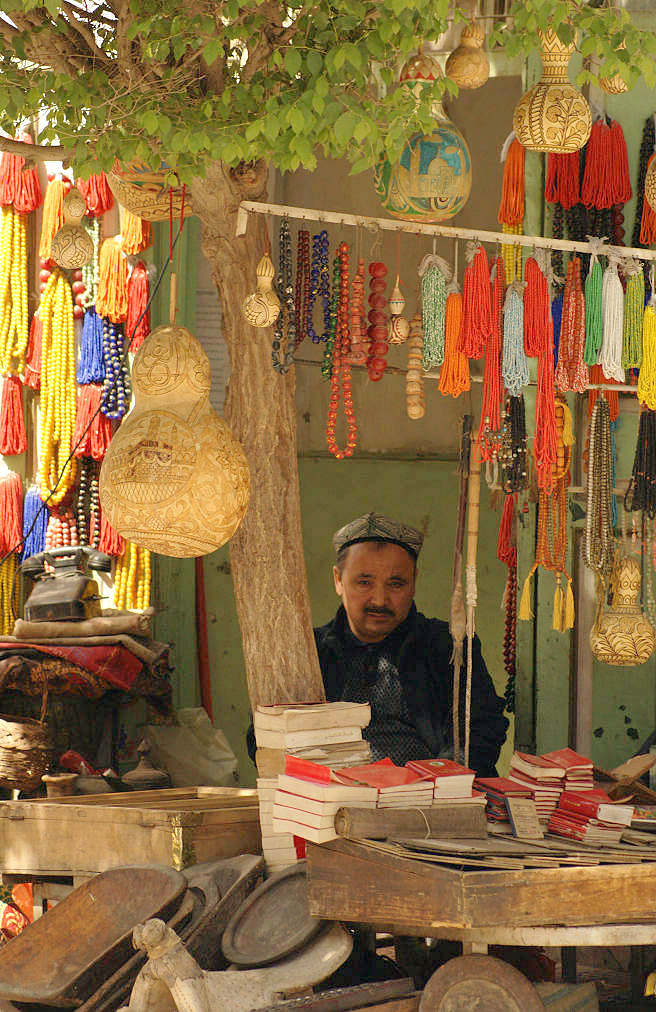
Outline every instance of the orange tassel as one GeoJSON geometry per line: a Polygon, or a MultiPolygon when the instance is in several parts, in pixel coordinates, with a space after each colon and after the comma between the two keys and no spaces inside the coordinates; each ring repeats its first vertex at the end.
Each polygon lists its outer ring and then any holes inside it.
{"type": "Polygon", "coordinates": [[[523,220],[525,208],[525,148],[515,137],[509,148],[504,167],[502,190],[502,194],[498,212],[498,223],[510,226],[519,226],[523,220]]]}
{"type": "Polygon", "coordinates": [[[37,311],[32,318],[30,326],[29,337],[26,352],[26,358],[24,378],[24,384],[34,390],[39,390],[41,385],[41,359],[42,337],[42,326],[40,317],[37,311]]]}
{"type": "Polygon", "coordinates": [[[150,223],[145,221],[140,217],[126,210],[122,230],[122,249],[126,255],[136,255],[147,249],[152,243],[152,227],[150,223]]]}
{"type": "MultiPolygon", "coordinates": [[[[641,222],[640,237],[641,244],[648,246],[656,243],[656,212],[650,205],[646,197],[644,197],[641,222]]],[[[650,156],[648,164],[648,169],[656,157],[656,153],[650,156]]]]}
{"type": "Polygon", "coordinates": [[[439,389],[442,394],[458,397],[461,393],[470,389],[470,383],[469,364],[467,356],[459,350],[459,336],[462,318],[462,295],[458,292],[452,292],[447,296],[445,312],[445,348],[444,359],[440,374],[439,389]]]}
{"type": "Polygon", "coordinates": [[[90,457],[98,461],[103,460],[112,437],[112,429],[111,420],[100,411],[103,392],[102,384],[87,384],[79,387],[76,422],[73,440],[74,452],[76,457],[90,457]]]}
{"type": "Polygon", "coordinates": [[[104,241],[101,250],[99,262],[99,277],[95,308],[99,316],[108,318],[111,322],[120,323],[124,321],[127,315],[128,293],[128,270],[127,261],[118,244],[113,237],[104,241]]]}
{"type": "Polygon", "coordinates": [[[0,481],[0,552],[3,556],[8,552],[15,550],[22,542],[23,490],[22,481],[18,474],[11,472],[0,481]]]}
{"type": "Polygon", "coordinates": [[[0,402],[0,453],[4,455],[16,455],[24,453],[27,448],[27,443],[22,402],[22,384],[19,377],[13,375],[4,377],[0,402]]]}
{"type": "Polygon", "coordinates": [[[51,243],[54,236],[64,223],[63,205],[64,185],[61,179],[54,179],[49,184],[47,188],[43,207],[42,226],[39,250],[39,257],[49,261],[51,253],[51,243]]]}
{"type": "Polygon", "coordinates": [[[100,531],[99,550],[112,556],[119,557],[125,552],[125,539],[112,527],[101,508],[100,513],[100,531]]]}

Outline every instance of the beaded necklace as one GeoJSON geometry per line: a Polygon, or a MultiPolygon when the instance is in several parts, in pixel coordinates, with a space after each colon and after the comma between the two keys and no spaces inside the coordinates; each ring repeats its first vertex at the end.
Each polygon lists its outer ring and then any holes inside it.
{"type": "Polygon", "coordinates": [[[624,499],[624,509],[630,512],[641,511],[652,519],[656,514],[656,412],[644,407],[640,414],[637,441],[631,478],[624,499]]]}
{"type": "Polygon", "coordinates": [[[387,299],[385,295],[387,268],[383,262],[375,261],[369,264],[370,286],[370,292],[368,302],[370,308],[368,314],[369,326],[367,332],[370,341],[369,354],[367,361],[367,369],[370,380],[379,381],[382,377],[387,365],[386,356],[388,349],[388,336],[389,332],[387,316],[385,311],[387,307],[387,299]]]}
{"type": "Polygon", "coordinates": [[[27,219],[25,215],[17,214],[12,206],[0,208],[0,370],[4,373],[23,373],[29,333],[28,316],[28,290],[27,219]]]}
{"type": "Polygon", "coordinates": [[[79,349],[79,357],[76,376],[79,385],[103,382],[105,374],[103,359],[103,322],[93,307],[89,307],[85,313],[79,349]]]}
{"type": "Polygon", "coordinates": [[[292,279],[292,246],[288,221],[284,218],[280,226],[279,245],[279,268],[277,280],[278,295],[281,302],[281,309],[274,324],[274,333],[272,343],[272,363],[274,370],[282,374],[287,373],[292,364],[297,343],[296,336],[296,312],[292,279]],[[281,357],[280,352],[282,344],[286,339],[285,354],[281,357]]]}
{"type": "Polygon", "coordinates": [[[479,359],[483,357],[486,343],[492,330],[492,314],[489,264],[485,250],[481,244],[468,243],[466,253],[467,264],[464,275],[463,312],[459,343],[460,350],[468,358],[479,359]]]}
{"type": "Polygon", "coordinates": [[[40,462],[40,490],[43,500],[49,497],[53,507],[61,503],[74,483],[76,467],[75,458],[69,459],[76,414],[75,345],[72,290],[63,273],[56,269],[51,275],[42,296],[39,313],[42,322],[41,407],[39,434],[40,462]]]}
{"type": "Polygon", "coordinates": [[[596,254],[592,254],[588,273],[585,284],[585,327],[586,333],[584,353],[584,361],[589,366],[595,365],[602,345],[603,335],[602,306],[602,294],[603,272],[596,254]]]}
{"type": "Polygon", "coordinates": [[[628,275],[626,282],[623,323],[622,365],[625,369],[634,368],[640,368],[642,361],[643,319],[645,312],[645,284],[643,271],[638,264],[633,264],[634,268],[633,272],[628,275]]]}
{"type": "Polygon", "coordinates": [[[350,351],[348,357],[349,363],[353,365],[364,365],[368,357],[367,325],[365,313],[364,300],[365,276],[365,263],[363,258],[359,258],[357,269],[352,281],[352,286],[350,336],[350,351]]]}
{"type": "Polygon", "coordinates": [[[423,388],[422,364],[424,339],[422,329],[421,318],[417,312],[410,322],[410,334],[407,342],[408,350],[406,377],[406,409],[408,417],[416,420],[422,418],[425,413],[425,398],[423,388]]]}
{"type": "Polygon", "coordinates": [[[149,300],[149,284],[147,268],[143,261],[138,261],[132,269],[128,284],[128,292],[127,313],[124,328],[126,336],[130,343],[129,348],[131,352],[135,352],[139,349],[150,332],[150,309],[146,308],[149,300]]]}
{"type": "Polygon", "coordinates": [[[501,486],[505,493],[524,491],[528,484],[528,475],[527,436],[524,397],[520,396],[507,396],[505,400],[502,431],[498,457],[501,486]]]}
{"type": "Polygon", "coordinates": [[[125,415],[130,406],[131,394],[131,388],[128,362],[124,355],[124,334],[121,326],[103,318],[103,360],[105,374],[103,384],[103,398],[101,410],[108,418],[119,419],[125,415]]]}
{"type": "Polygon", "coordinates": [[[524,327],[523,282],[513,281],[507,289],[503,313],[503,332],[502,377],[509,394],[514,397],[519,396],[521,389],[529,382],[529,373],[528,362],[524,348],[524,327]]]}
{"type": "Polygon", "coordinates": [[[352,456],[357,443],[357,429],[353,405],[351,380],[349,318],[350,320],[349,293],[349,245],[343,241],[339,247],[334,290],[337,292],[336,329],[332,357],[332,367],[330,375],[331,391],[326,434],[328,449],[337,460],[352,456]],[[347,425],[347,441],[344,449],[340,449],[335,438],[335,432],[340,395],[340,381],[347,425]]]}
{"type": "Polygon", "coordinates": [[[118,610],[133,609],[142,610],[150,605],[151,564],[149,550],[130,542],[125,542],[123,553],[118,558],[115,570],[114,595],[114,605],[118,610]]]}
{"type": "Polygon", "coordinates": [[[546,330],[542,335],[543,343],[538,350],[538,371],[535,416],[534,454],[536,463],[538,486],[542,489],[551,490],[553,478],[552,469],[557,457],[557,436],[554,379],[553,335],[551,314],[549,311],[546,330]]]}
{"type": "Polygon", "coordinates": [[[604,377],[623,384],[625,377],[624,370],[621,363],[623,336],[624,292],[618,273],[617,265],[614,261],[609,263],[603,275],[602,290],[602,303],[603,337],[601,349],[599,353],[599,363],[602,367],[604,377]]]}
{"type": "Polygon", "coordinates": [[[418,269],[421,281],[421,301],[423,344],[422,368],[427,371],[442,364],[444,358],[445,336],[446,279],[435,256],[427,256],[418,269]]]}
{"type": "Polygon", "coordinates": [[[300,229],[297,236],[297,251],[295,295],[296,347],[300,345],[308,333],[307,328],[311,286],[310,263],[309,230],[300,229]]]}
{"type": "Polygon", "coordinates": [[[569,263],[563,301],[563,312],[558,354],[558,364],[555,375],[556,384],[562,392],[573,391],[580,393],[584,391],[588,383],[588,369],[583,358],[585,339],[585,299],[582,288],[581,277],[581,262],[579,256],[573,256],[569,263]]]}
{"type": "Polygon", "coordinates": [[[550,308],[548,282],[535,257],[530,257],[526,262],[524,269],[525,286],[524,291],[524,348],[526,355],[534,358],[545,345],[549,328],[550,308]]]}
{"type": "Polygon", "coordinates": [[[489,461],[496,457],[501,428],[500,415],[500,405],[502,397],[501,366],[502,326],[503,305],[505,294],[505,265],[502,256],[498,256],[493,267],[494,277],[492,305],[492,328],[486,344],[485,355],[483,390],[479,436],[481,457],[482,461],[489,461]]]}
{"type": "Polygon", "coordinates": [[[332,294],[330,302],[330,316],[321,368],[323,379],[330,379],[333,365],[333,353],[337,331],[337,325],[338,305],[340,297],[341,267],[340,255],[338,251],[333,261],[333,275],[332,294]]]}
{"type": "Polygon", "coordinates": [[[307,306],[307,321],[305,330],[311,338],[313,343],[319,343],[326,340],[330,323],[330,294],[329,271],[329,242],[327,230],[323,230],[313,236],[312,262],[310,272],[310,288],[307,306]],[[324,333],[320,336],[314,329],[313,321],[314,315],[314,308],[317,298],[321,298],[323,309],[324,333]]]}
{"type": "Polygon", "coordinates": [[[639,401],[652,410],[656,409],[656,310],[652,301],[644,308],[644,316],[642,332],[642,366],[639,374],[637,392],[639,401]]]}
{"type": "Polygon", "coordinates": [[[656,144],[656,133],[654,117],[650,115],[646,118],[639,152],[638,169],[638,177],[636,189],[636,204],[634,226],[632,236],[632,246],[637,247],[647,245],[641,237],[644,207],[648,203],[645,198],[645,179],[649,162],[653,154],[656,144]]]}
{"type": "Polygon", "coordinates": [[[507,578],[503,598],[503,607],[505,612],[503,653],[504,657],[504,665],[507,675],[507,682],[504,694],[507,711],[514,712],[515,706],[517,598],[517,543],[516,520],[516,497],[509,493],[505,498],[497,544],[497,558],[508,567],[507,578]]]}
{"type": "Polygon", "coordinates": [[[445,354],[438,386],[441,393],[456,398],[463,392],[470,390],[470,381],[469,362],[467,357],[460,349],[460,334],[462,323],[463,301],[455,277],[447,294],[445,314],[445,354]]]}
{"type": "Polygon", "coordinates": [[[611,568],[613,552],[613,531],[611,519],[612,473],[610,415],[608,403],[603,397],[599,397],[595,403],[590,421],[587,484],[587,502],[584,544],[584,558],[587,566],[595,572],[602,585],[606,582],[611,568]]]}
{"type": "Polygon", "coordinates": [[[76,507],[78,540],[81,545],[90,545],[94,548],[98,548],[100,536],[100,511],[98,487],[99,470],[97,462],[86,456],[81,462],[80,477],[76,507]]]}

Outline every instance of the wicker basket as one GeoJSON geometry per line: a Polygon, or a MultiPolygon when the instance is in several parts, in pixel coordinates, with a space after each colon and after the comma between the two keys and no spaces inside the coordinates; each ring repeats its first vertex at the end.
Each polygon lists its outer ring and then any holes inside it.
{"type": "MultiPolygon", "coordinates": [[[[182,209],[182,188],[169,189],[165,184],[166,167],[161,171],[152,171],[141,162],[123,163],[116,161],[111,172],[107,173],[108,182],[116,200],[130,212],[148,221],[168,220],[172,211],[174,217],[179,217],[182,209]]],[[[193,213],[188,192],[185,197],[184,214],[193,213]]]]}
{"type": "Polygon", "coordinates": [[[46,711],[48,694],[45,680],[44,685],[40,719],[5,715],[0,714],[0,787],[22,790],[28,792],[35,791],[40,785],[42,776],[47,770],[53,757],[50,739],[44,719],[46,711]]]}

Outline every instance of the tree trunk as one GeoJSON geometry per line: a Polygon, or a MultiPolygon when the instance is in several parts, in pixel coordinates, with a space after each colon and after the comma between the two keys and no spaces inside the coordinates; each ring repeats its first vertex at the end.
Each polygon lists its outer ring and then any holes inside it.
{"type": "Polygon", "coordinates": [[[191,192],[194,210],[201,220],[202,247],[219,293],[223,316],[223,333],[230,356],[231,372],[225,417],[245,450],[251,469],[251,498],[244,520],[230,544],[231,564],[251,705],[320,700],[325,698],[313,634],[301,529],[297,452],[294,370],[281,377],[271,365],[271,330],[252,328],[240,313],[243,300],[255,287],[256,266],[268,244],[266,220],[261,215],[250,216],[246,236],[235,238],[237,209],[241,199],[266,199],[267,166],[258,162],[240,172],[216,163],[208,166],[205,179],[193,181],[191,192]]]}

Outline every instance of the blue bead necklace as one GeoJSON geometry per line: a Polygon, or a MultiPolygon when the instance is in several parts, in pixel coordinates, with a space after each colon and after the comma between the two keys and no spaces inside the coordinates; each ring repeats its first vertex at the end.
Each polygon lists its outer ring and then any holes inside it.
{"type": "Polygon", "coordinates": [[[122,327],[103,318],[103,360],[105,372],[101,410],[108,417],[114,419],[120,419],[126,414],[130,405],[131,395],[131,389],[128,364],[124,357],[124,337],[122,327]]]}
{"type": "Polygon", "coordinates": [[[329,240],[327,231],[323,230],[313,236],[313,244],[310,280],[310,293],[307,310],[307,332],[314,344],[327,340],[330,328],[331,311],[329,263],[329,240]],[[315,301],[319,296],[322,300],[324,327],[323,335],[316,334],[313,324],[313,316],[315,301]]]}

